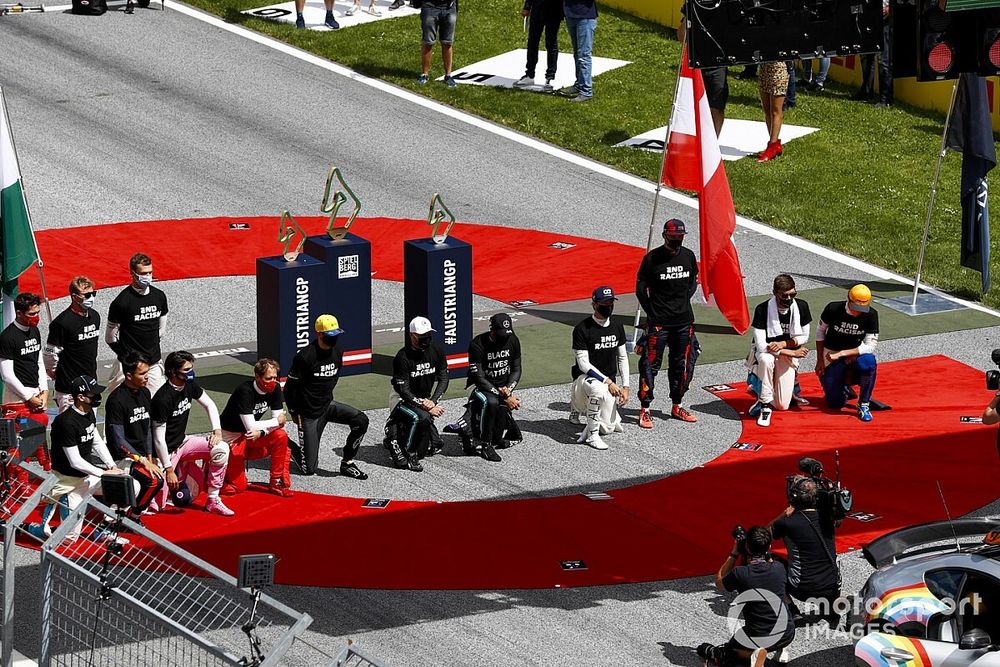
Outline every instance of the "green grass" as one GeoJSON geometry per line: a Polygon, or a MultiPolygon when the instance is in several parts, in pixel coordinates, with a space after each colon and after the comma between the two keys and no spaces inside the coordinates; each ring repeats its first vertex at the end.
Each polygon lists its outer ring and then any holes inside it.
{"type": "MultiPolygon", "coordinates": [[[[887,111],[847,100],[851,90],[833,83],[823,95],[799,94],[798,107],[785,114],[788,123],[818,127],[820,131],[792,142],[781,159],[763,166],[750,159],[725,163],[738,213],[908,276],[913,275],[943,123],[942,114],[899,106],[887,111]]],[[[615,143],[665,124],[670,112],[679,52],[673,30],[603,7],[595,39],[595,55],[629,60],[634,63],[596,78],[594,102],[574,105],[559,97],[477,86],[448,89],[437,82],[421,87],[414,82],[419,70],[419,18],[415,16],[371,23],[336,32],[297,31],[291,26],[249,17],[238,12],[264,5],[260,0],[188,0],[220,16],[355,69],[640,176],[656,180],[661,156],[633,149],[612,148],[615,143]]],[[[958,196],[961,156],[949,153],[944,162],[923,281],[969,299],[981,299],[979,273],[959,267],[960,211],[958,196]]],[[[455,69],[525,45],[518,3],[507,0],[473,0],[461,4],[455,43],[455,69]]],[[[732,79],[727,118],[761,119],[756,84],[732,79]]],[[[983,299],[989,306],[1000,307],[1000,294],[996,290],[983,299]]],[[[781,267],[746,266],[745,270],[772,273],[781,267]]],[[[440,55],[436,52],[432,77],[440,74],[440,55]]],[[[570,51],[568,35],[561,35],[561,50],[570,51]]],[[[992,210],[1000,210],[996,195],[991,193],[992,210]]],[[[992,253],[997,257],[1000,247],[994,238],[992,253]]]]}

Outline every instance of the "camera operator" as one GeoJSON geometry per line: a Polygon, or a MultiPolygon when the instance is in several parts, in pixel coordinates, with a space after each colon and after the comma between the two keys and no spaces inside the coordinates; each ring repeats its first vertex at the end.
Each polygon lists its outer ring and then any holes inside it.
{"type": "Polygon", "coordinates": [[[697,654],[706,660],[705,664],[723,666],[749,663],[753,667],[763,667],[768,651],[780,652],[779,662],[787,662],[787,646],[794,640],[795,628],[786,602],[786,570],[782,564],[771,559],[769,553],[772,541],[771,531],[766,527],[754,526],[747,531],[745,540],[736,539],[731,552],[716,574],[715,583],[718,590],[741,593],[758,590],[761,599],[744,603],[742,614],[746,623],[726,644],[715,646],[705,642],[697,648],[697,654]],[[741,552],[745,557],[747,564],[736,566],[741,552]]]}
{"type": "MultiPolygon", "coordinates": [[[[990,370],[986,372],[986,388],[997,393],[985,409],[982,416],[983,424],[990,425],[1000,423],[1000,411],[997,410],[1000,405],[1000,371],[996,370],[990,370]]],[[[993,363],[1000,367],[1000,349],[994,349],[991,356],[993,363]]],[[[1000,431],[998,431],[997,441],[998,449],[998,453],[1000,453],[1000,431]]]]}
{"type": "MultiPolygon", "coordinates": [[[[788,555],[788,571],[787,592],[790,597],[801,601],[812,600],[820,606],[821,617],[827,620],[831,628],[839,627],[840,615],[834,610],[835,602],[840,596],[841,577],[836,558],[835,530],[836,522],[830,513],[818,511],[820,488],[815,479],[805,476],[796,476],[789,485],[787,494],[790,505],[771,523],[774,539],[783,539],[788,555]]],[[[792,601],[791,606],[798,616],[798,610],[792,601]]]]}

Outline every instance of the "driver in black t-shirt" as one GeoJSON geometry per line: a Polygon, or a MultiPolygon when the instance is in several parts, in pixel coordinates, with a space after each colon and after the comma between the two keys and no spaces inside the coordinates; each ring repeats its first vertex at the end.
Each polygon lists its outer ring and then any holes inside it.
{"type": "Polygon", "coordinates": [[[735,602],[742,605],[744,624],[726,644],[715,646],[706,642],[697,648],[698,655],[705,659],[705,664],[725,667],[738,664],[748,664],[752,667],[763,667],[768,652],[780,652],[778,662],[788,662],[786,647],[794,640],[795,628],[792,615],[786,603],[786,574],[784,566],[770,557],[772,538],[771,531],[766,527],[754,526],[747,531],[746,544],[749,560],[743,565],[737,565],[741,543],[735,542],[729,555],[716,574],[715,585],[721,591],[740,593],[735,602]]]}
{"type": "Polygon", "coordinates": [[[835,627],[840,618],[835,608],[835,602],[840,596],[841,577],[836,558],[835,525],[833,518],[818,510],[819,488],[812,478],[802,476],[794,479],[788,489],[789,506],[771,524],[774,539],[783,539],[787,550],[788,566],[787,592],[790,597],[802,601],[809,599],[819,603],[821,615],[828,619],[831,627],[835,627]]]}
{"type": "Polygon", "coordinates": [[[870,289],[861,283],[850,288],[847,301],[830,302],[822,312],[816,336],[817,359],[815,372],[819,375],[824,391],[825,402],[830,409],[838,410],[846,404],[849,388],[855,385],[859,386],[857,411],[859,419],[864,422],[871,422],[870,402],[876,379],[877,367],[874,351],[878,343],[879,331],[878,313],[871,306],[872,297],[870,289]]]}
{"type": "Polygon", "coordinates": [[[97,377],[97,362],[101,320],[100,313],[93,309],[97,292],[92,281],[84,276],[77,276],[69,284],[70,305],[50,323],[43,357],[47,374],[55,382],[55,403],[60,413],[74,404],[71,390],[71,381],[82,375],[97,377]]]}
{"type": "Polygon", "coordinates": [[[299,432],[300,444],[290,444],[292,458],[304,475],[313,475],[318,468],[318,454],[320,442],[327,423],[344,424],[350,428],[343,450],[340,475],[363,481],[369,477],[353,462],[369,426],[369,418],[357,408],[333,400],[333,394],[343,367],[343,354],[337,342],[343,332],[336,317],[327,313],[318,317],[315,323],[316,338],[313,342],[297,352],[292,362],[285,386],[285,400],[299,432]]]}
{"type": "MultiPolygon", "coordinates": [[[[41,300],[39,296],[25,291],[14,298],[15,319],[0,334],[0,376],[3,382],[3,396],[2,417],[7,418],[26,417],[45,427],[49,425],[46,410],[48,395],[45,369],[41,353],[41,335],[39,331],[41,300]]],[[[49,457],[44,442],[36,449],[35,456],[46,471],[50,469],[49,457]]]]}
{"type": "Polygon", "coordinates": [[[572,341],[576,362],[571,369],[573,380],[571,391],[571,421],[574,413],[586,416],[585,428],[579,435],[578,441],[599,450],[609,449],[601,435],[624,431],[618,409],[628,403],[630,375],[628,357],[625,346],[626,340],[623,324],[611,320],[616,298],[611,286],[599,286],[592,294],[593,315],[580,322],[573,330],[572,341]]]}
{"type": "Polygon", "coordinates": [[[116,354],[118,361],[113,368],[108,387],[113,390],[124,380],[121,362],[130,351],[137,351],[149,360],[148,387],[154,394],[166,380],[161,355],[160,341],[165,330],[168,308],[166,295],[153,285],[153,270],[152,259],[141,253],[137,253],[129,260],[131,283],[117,295],[109,307],[105,340],[116,354]]]}

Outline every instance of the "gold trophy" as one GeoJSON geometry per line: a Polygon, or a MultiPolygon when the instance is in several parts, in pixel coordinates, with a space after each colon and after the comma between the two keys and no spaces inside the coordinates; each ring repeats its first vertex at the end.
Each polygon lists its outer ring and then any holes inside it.
{"type": "Polygon", "coordinates": [[[284,244],[282,255],[287,262],[292,262],[296,260],[298,256],[302,251],[307,235],[288,210],[282,213],[280,223],[278,241],[284,244]],[[290,248],[296,235],[300,236],[293,250],[290,248]]]}
{"type": "Polygon", "coordinates": [[[437,244],[441,244],[446,241],[451,230],[455,223],[455,217],[445,204],[438,193],[434,193],[431,200],[429,209],[428,222],[432,229],[432,240],[437,244]],[[441,228],[446,222],[446,226],[442,233],[441,228]]]}
{"type": "Polygon", "coordinates": [[[331,166],[325,185],[323,199],[321,206],[321,212],[329,215],[329,222],[327,226],[327,233],[332,240],[337,241],[341,240],[345,237],[361,210],[361,202],[346,182],[339,168],[331,166]],[[337,226],[337,215],[340,208],[349,199],[354,201],[354,209],[342,226],[337,226]],[[340,185],[330,196],[335,177],[340,185]]]}

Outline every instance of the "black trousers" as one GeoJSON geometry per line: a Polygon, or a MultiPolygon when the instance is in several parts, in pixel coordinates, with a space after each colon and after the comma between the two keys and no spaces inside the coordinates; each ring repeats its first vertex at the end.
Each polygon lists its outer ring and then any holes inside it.
{"type": "Polygon", "coordinates": [[[543,31],[545,35],[545,46],[547,54],[547,64],[545,76],[547,80],[553,79],[556,73],[559,51],[558,38],[559,30],[563,17],[562,2],[537,2],[530,10],[527,43],[526,76],[534,79],[538,58],[538,50],[543,31]]]}
{"type": "Polygon", "coordinates": [[[308,467],[314,471],[318,469],[318,456],[320,443],[326,425],[331,422],[338,424],[348,425],[350,430],[345,443],[342,459],[349,462],[356,456],[362,441],[369,427],[369,419],[364,413],[349,405],[333,401],[318,417],[308,418],[300,415],[295,417],[295,422],[298,428],[300,444],[303,450],[308,467]]]}
{"type": "Polygon", "coordinates": [[[641,339],[637,348],[640,383],[638,397],[642,408],[648,408],[654,400],[655,381],[662,364],[665,348],[669,350],[668,379],[672,403],[680,404],[689,387],[694,372],[696,360],[700,354],[700,348],[694,330],[694,324],[676,327],[664,327],[656,325],[648,325],[646,333],[641,339]]]}
{"type": "Polygon", "coordinates": [[[469,424],[472,428],[473,435],[480,440],[489,442],[495,447],[503,447],[503,440],[520,441],[522,436],[511,411],[506,406],[499,395],[477,389],[470,394],[469,409],[469,424]]]}
{"type": "Polygon", "coordinates": [[[430,443],[434,442],[436,446],[441,446],[443,441],[434,424],[434,417],[427,411],[422,408],[399,402],[390,414],[388,419],[387,430],[397,429],[398,442],[405,453],[420,456],[427,453],[430,443]]]}

